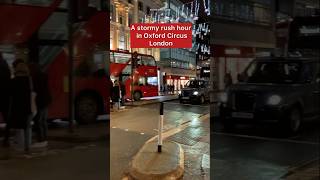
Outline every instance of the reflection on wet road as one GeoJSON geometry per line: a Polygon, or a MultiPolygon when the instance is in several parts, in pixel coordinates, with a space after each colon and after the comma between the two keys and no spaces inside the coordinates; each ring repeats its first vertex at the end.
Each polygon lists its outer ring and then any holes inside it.
{"type": "MultiPolygon", "coordinates": [[[[204,114],[209,113],[209,105],[195,105],[181,104],[177,101],[171,101],[164,104],[164,136],[167,140],[174,141],[182,145],[185,152],[185,172],[184,179],[202,179],[209,179],[209,165],[210,137],[209,116],[204,114]]],[[[129,163],[132,158],[143,145],[146,141],[156,140],[157,131],[159,116],[159,103],[141,106],[111,114],[111,133],[110,137],[111,157],[111,179],[119,179],[127,172],[129,163]]]]}
{"type": "Polygon", "coordinates": [[[211,126],[211,134],[212,142],[211,146],[212,150],[211,159],[211,175],[214,179],[225,180],[242,180],[281,179],[290,170],[301,166],[309,162],[319,158],[319,123],[314,122],[309,124],[305,124],[302,130],[298,134],[291,136],[285,135],[278,128],[273,125],[255,126],[251,126],[247,125],[239,126],[234,130],[230,132],[225,132],[219,120],[213,119],[211,126]]]}

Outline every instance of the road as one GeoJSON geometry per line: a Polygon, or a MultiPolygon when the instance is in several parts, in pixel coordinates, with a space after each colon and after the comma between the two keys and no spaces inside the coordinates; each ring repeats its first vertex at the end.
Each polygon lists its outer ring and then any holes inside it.
{"type": "MultiPolygon", "coordinates": [[[[173,134],[169,135],[168,139],[181,144],[185,152],[185,172],[184,179],[200,179],[209,179],[209,172],[210,136],[209,119],[202,118],[204,115],[209,113],[209,105],[197,105],[181,104],[177,101],[169,101],[164,104],[164,131],[166,132],[177,129],[173,134]],[[179,128],[183,126],[185,128],[179,128]]],[[[142,146],[149,140],[157,135],[157,130],[159,115],[159,109],[160,103],[155,103],[153,104],[145,105],[128,109],[123,111],[111,114],[111,124],[110,143],[111,159],[110,163],[111,167],[111,179],[121,179],[128,171],[130,161],[142,146]]]]}
{"type": "Polygon", "coordinates": [[[237,129],[231,132],[225,132],[221,124],[218,120],[214,119],[211,122],[211,151],[211,175],[213,179],[224,180],[275,180],[283,178],[289,171],[295,168],[298,168],[318,158],[319,158],[319,141],[320,123],[312,122],[305,124],[301,132],[293,136],[289,136],[285,135],[273,125],[267,125],[254,127],[246,125],[238,126],[237,129]]]}

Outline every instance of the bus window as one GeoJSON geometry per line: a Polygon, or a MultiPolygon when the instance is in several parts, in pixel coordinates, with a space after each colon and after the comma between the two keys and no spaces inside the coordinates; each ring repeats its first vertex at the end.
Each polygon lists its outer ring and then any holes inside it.
{"type": "Polygon", "coordinates": [[[94,76],[101,78],[105,77],[106,75],[106,70],[107,72],[105,65],[106,57],[106,53],[102,52],[98,52],[94,54],[94,76]]]}
{"type": "Polygon", "coordinates": [[[147,83],[148,85],[157,86],[158,85],[158,81],[157,77],[147,77],[147,83]]]}
{"type": "MultiPolygon", "coordinates": [[[[44,0],[38,1],[40,0],[17,0],[13,1],[7,1],[7,3],[21,5],[26,5],[39,6],[46,7],[52,4],[54,0],[44,0]]],[[[5,1],[4,3],[6,3],[5,1]]]]}
{"type": "Polygon", "coordinates": [[[110,62],[113,63],[115,62],[114,57],[114,53],[112,52],[110,52],[110,62]]]}
{"type": "Polygon", "coordinates": [[[83,58],[78,65],[77,67],[76,65],[75,74],[78,76],[82,77],[86,77],[91,76],[94,70],[94,64],[91,58],[87,57],[85,58],[83,58]]]}
{"type": "Polygon", "coordinates": [[[128,63],[131,58],[131,55],[130,54],[118,53],[114,53],[114,63],[119,63],[124,64],[128,63]]]}
{"type": "Polygon", "coordinates": [[[145,86],[146,84],[146,78],[144,77],[140,77],[139,80],[138,85],[141,86],[145,86]]]}
{"type": "Polygon", "coordinates": [[[143,65],[150,66],[156,66],[155,59],[153,57],[149,56],[142,56],[142,61],[143,65]]]}

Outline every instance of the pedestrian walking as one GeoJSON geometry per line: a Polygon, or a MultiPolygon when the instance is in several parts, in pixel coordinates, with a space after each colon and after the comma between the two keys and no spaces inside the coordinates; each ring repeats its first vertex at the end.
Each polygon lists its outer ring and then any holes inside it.
{"type": "Polygon", "coordinates": [[[37,136],[37,141],[39,141],[32,146],[35,147],[44,147],[48,144],[47,140],[48,124],[47,126],[48,106],[50,105],[51,101],[51,96],[48,84],[48,75],[44,72],[43,72],[38,64],[32,63],[29,66],[33,84],[35,93],[37,94],[36,99],[37,113],[33,120],[35,124],[35,128],[37,136]]]}
{"type": "Polygon", "coordinates": [[[168,88],[168,85],[166,84],[164,84],[164,90],[163,88],[164,92],[164,94],[165,96],[168,88]]]}
{"type": "Polygon", "coordinates": [[[115,105],[116,103],[116,106],[119,110],[120,106],[119,102],[120,100],[120,86],[118,80],[116,80],[115,79],[114,84],[112,92],[112,98],[113,96],[112,100],[115,105]]]}
{"type": "Polygon", "coordinates": [[[124,106],[125,102],[126,88],[124,83],[120,81],[120,85],[121,97],[121,105],[124,106]]]}
{"type": "Polygon", "coordinates": [[[26,153],[28,152],[32,139],[31,123],[32,119],[35,114],[35,106],[33,89],[32,78],[31,80],[29,69],[26,63],[19,59],[14,64],[14,77],[12,80],[10,89],[11,95],[11,107],[9,123],[11,128],[16,130],[16,138],[17,144],[21,147],[22,145],[26,153]]]}
{"type": "Polygon", "coordinates": [[[112,81],[110,77],[107,77],[107,85],[110,93],[109,98],[111,109],[113,109],[114,102],[113,101],[113,86],[114,86],[112,81]]]}
{"type": "Polygon", "coordinates": [[[229,72],[225,74],[224,79],[225,89],[227,89],[231,84],[232,86],[233,82],[232,77],[230,72],[229,72]]]}
{"type": "Polygon", "coordinates": [[[10,130],[8,118],[10,102],[10,95],[9,97],[10,89],[10,84],[11,74],[10,69],[6,61],[3,59],[1,53],[0,55],[0,82],[1,86],[0,91],[0,115],[2,118],[2,119],[6,125],[5,130],[5,137],[3,143],[4,146],[9,146],[9,142],[10,130]]]}

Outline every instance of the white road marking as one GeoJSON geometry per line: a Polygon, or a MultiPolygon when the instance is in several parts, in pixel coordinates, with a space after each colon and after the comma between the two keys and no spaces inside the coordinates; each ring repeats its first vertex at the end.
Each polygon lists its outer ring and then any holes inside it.
{"type": "Polygon", "coordinates": [[[225,133],[217,132],[213,132],[213,134],[220,135],[228,136],[233,137],[238,137],[252,139],[262,140],[269,141],[280,142],[284,142],[300,144],[317,145],[319,145],[320,144],[316,142],[304,141],[295,140],[287,139],[279,138],[281,139],[276,138],[272,138],[257,136],[243,135],[237,134],[225,133]]]}
{"type": "Polygon", "coordinates": [[[210,155],[206,154],[203,154],[202,158],[201,167],[204,169],[210,169],[210,155]]]}
{"type": "MultiPolygon", "coordinates": [[[[192,125],[192,121],[188,121],[188,122],[181,125],[175,128],[170,129],[162,133],[164,134],[162,134],[163,140],[164,140],[182,131],[191,125],[192,125]]],[[[209,118],[209,114],[205,114],[207,115],[204,115],[200,117],[199,117],[198,121],[203,121],[209,118]]],[[[153,141],[157,140],[158,136],[159,135],[157,135],[153,137],[146,142],[147,143],[149,143],[153,141]]]]}

